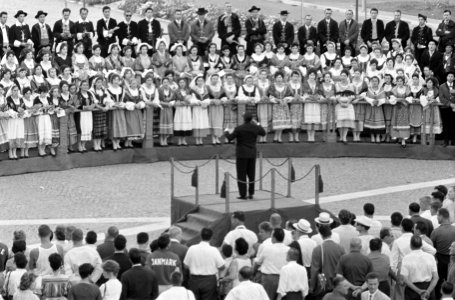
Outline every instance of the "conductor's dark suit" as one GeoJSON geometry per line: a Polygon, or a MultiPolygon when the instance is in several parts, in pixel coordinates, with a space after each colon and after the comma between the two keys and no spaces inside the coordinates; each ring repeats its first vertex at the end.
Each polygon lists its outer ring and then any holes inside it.
{"type": "Polygon", "coordinates": [[[249,187],[248,192],[250,197],[254,195],[255,166],[257,150],[256,149],[257,136],[265,136],[265,130],[259,125],[254,124],[250,122],[247,122],[235,128],[232,134],[226,133],[227,138],[230,140],[236,139],[236,165],[238,181],[238,186],[240,197],[246,198],[246,180],[248,175],[249,187]]]}

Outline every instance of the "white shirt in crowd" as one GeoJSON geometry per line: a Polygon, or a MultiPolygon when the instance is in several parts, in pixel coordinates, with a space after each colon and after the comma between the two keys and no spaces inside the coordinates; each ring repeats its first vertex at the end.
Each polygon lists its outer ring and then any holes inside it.
{"type": "Polygon", "coordinates": [[[350,253],[350,245],[351,239],[359,236],[359,233],[354,226],[350,225],[351,224],[347,224],[345,225],[341,225],[337,227],[332,230],[332,234],[337,233],[340,237],[340,245],[344,248],[346,253],[350,253]]]}
{"type": "Polygon", "coordinates": [[[263,249],[259,256],[254,259],[256,263],[261,266],[261,272],[265,274],[279,274],[281,268],[287,263],[286,258],[289,247],[281,243],[273,243],[270,245],[266,245],[263,249]]]}
{"type": "Polygon", "coordinates": [[[290,245],[293,241],[292,232],[288,230],[284,229],[284,234],[285,234],[283,242],[286,245],[290,245]]]}
{"type": "Polygon", "coordinates": [[[223,267],[225,263],[218,249],[212,246],[206,241],[202,241],[198,244],[194,245],[189,248],[187,253],[184,259],[184,264],[190,269],[190,274],[195,275],[214,275],[218,274],[219,268],[223,267]]]}
{"type": "Polygon", "coordinates": [[[67,253],[64,258],[64,264],[65,274],[70,277],[70,282],[80,281],[79,271],[78,270],[79,266],[85,263],[89,263],[95,268],[91,276],[91,280],[94,282],[98,281],[102,274],[102,261],[100,256],[96,249],[89,246],[85,245],[71,248],[67,253]]]}
{"type": "Polygon", "coordinates": [[[248,280],[247,281],[243,281],[237,286],[232,289],[228,294],[224,300],[246,300],[244,299],[251,300],[270,300],[266,292],[261,284],[255,283],[248,280]]]}
{"type": "Polygon", "coordinates": [[[401,275],[407,278],[410,282],[414,283],[421,282],[427,282],[431,281],[433,273],[437,273],[437,266],[436,261],[434,256],[423,251],[419,249],[420,250],[412,250],[409,254],[405,255],[402,261],[401,270],[401,275]]]}
{"type": "MultiPolygon", "coordinates": [[[[393,272],[397,272],[398,265],[403,259],[407,254],[411,253],[410,243],[413,233],[407,232],[402,234],[399,238],[395,240],[392,246],[391,255],[391,265],[393,272]]],[[[433,255],[436,253],[436,249],[427,243],[422,240],[422,250],[427,253],[433,255]]]]}
{"type": "Polygon", "coordinates": [[[289,292],[302,292],[302,299],[307,295],[309,290],[308,281],[308,277],[307,273],[306,268],[300,265],[295,261],[291,261],[281,268],[280,273],[279,282],[277,292],[279,294],[283,297],[289,292]]]}
{"type": "Polygon", "coordinates": [[[257,235],[252,231],[248,229],[243,225],[240,225],[233,229],[225,236],[223,244],[231,245],[235,250],[235,241],[239,238],[241,237],[245,239],[249,246],[249,252],[251,253],[254,243],[255,245],[258,241],[257,235]]]}
{"type": "Polygon", "coordinates": [[[17,291],[20,284],[21,278],[23,274],[27,272],[27,270],[25,269],[17,269],[13,271],[10,271],[12,272],[6,274],[3,289],[8,292],[9,295],[13,295],[17,291]]]}
{"type": "MultiPolygon", "coordinates": [[[[321,245],[323,240],[320,234],[318,233],[314,235],[310,238],[312,239],[318,244],[316,245],[321,245]]],[[[334,232],[333,231],[330,239],[334,241],[335,243],[340,244],[340,237],[338,233],[334,232]]]]}
{"type": "Polygon", "coordinates": [[[437,214],[435,215],[431,215],[431,211],[430,210],[426,210],[422,212],[421,211],[420,216],[427,219],[431,221],[434,229],[438,228],[440,224],[437,218],[437,214]]]}
{"type": "Polygon", "coordinates": [[[161,293],[156,300],[173,300],[177,299],[188,300],[195,300],[195,297],[192,291],[186,289],[186,288],[179,286],[174,286],[169,289],[161,293]]]}
{"type": "Polygon", "coordinates": [[[307,235],[301,235],[297,241],[300,247],[303,264],[306,267],[311,267],[312,253],[314,249],[317,245],[317,243],[307,235]]]}
{"type": "Polygon", "coordinates": [[[116,300],[120,299],[121,294],[122,290],[122,283],[116,278],[111,278],[105,283],[100,286],[100,290],[102,299],[105,300],[116,300]]]}
{"type": "Polygon", "coordinates": [[[373,219],[372,218],[371,225],[368,231],[369,233],[370,234],[375,237],[380,238],[380,232],[382,228],[382,223],[380,221],[373,219]]]}

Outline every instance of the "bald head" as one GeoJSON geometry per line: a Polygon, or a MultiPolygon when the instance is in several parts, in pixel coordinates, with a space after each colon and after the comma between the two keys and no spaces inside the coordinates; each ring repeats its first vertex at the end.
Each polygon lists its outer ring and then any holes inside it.
{"type": "Polygon", "coordinates": [[[112,226],[108,228],[107,233],[107,238],[113,239],[119,235],[119,230],[116,226],[112,226]]]}
{"type": "Polygon", "coordinates": [[[273,228],[277,228],[281,227],[282,221],[282,220],[281,216],[277,213],[273,213],[270,217],[270,222],[273,228]]]}
{"type": "Polygon", "coordinates": [[[362,243],[360,239],[361,238],[352,238],[350,242],[350,250],[353,251],[360,251],[362,247],[362,243]]]}
{"type": "Polygon", "coordinates": [[[171,226],[168,232],[168,234],[171,239],[175,239],[179,241],[181,240],[182,231],[181,228],[180,228],[176,226],[171,226]]]}

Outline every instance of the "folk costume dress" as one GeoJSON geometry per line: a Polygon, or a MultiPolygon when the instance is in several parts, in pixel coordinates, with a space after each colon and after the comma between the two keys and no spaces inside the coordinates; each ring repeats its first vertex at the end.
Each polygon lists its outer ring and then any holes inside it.
{"type": "MultiPolygon", "coordinates": [[[[208,107],[209,119],[210,130],[210,134],[217,137],[221,137],[223,134],[223,129],[224,131],[223,125],[224,109],[221,103],[221,98],[225,97],[224,90],[221,81],[218,81],[218,84],[214,86],[209,83],[207,86],[209,97],[212,101],[211,105],[208,107]],[[214,104],[218,101],[218,105],[214,104]]],[[[209,79],[210,82],[210,76],[209,79]]]]}
{"type": "Polygon", "coordinates": [[[204,68],[203,63],[203,61],[201,57],[197,55],[194,57],[190,55],[188,57],[189,70],[191,75],[195,76],[199,74],[203,73],[204,68]]]}
{"type": "Polygon", "coordinates": [[[321,118],[322,130],[326,130],[328,125],[333,125],[328,123],[329,121],[329,116],[331,121],[334,125],[335,121],[335,106],[333,103],[336,91],[335,90],[335,85],[332,83],[327,84],[321,83],[320,87],[322,96],[324,99],[326,103],[321,103],[321,118]],[[330,101],[331,105],[328,105],[330,101]]]}
{"type": "MultiPolygon", "coordinates": [[[[144,128],[143,113],[141,109],[135,108],[131,110],[125,108],[124,112],[126,123],[126,137],[130,140],[142,139],[145,133],[144,128]]],[[[135,105],[143,101],[143,97],[139,88],[135,89],[125,88],[124,101],[126,103],[132,102],[135,105]]]]}
{"type": "Polygon", "coordinates": [[[392,103],[395,103],[394,106],[392,118],[392,138],[401,138],[406,139],[410,137],[410,133],[409,107],[402,103],[397,101],[398,98],[405,101],[410,104],[412,100],[411,92],[408,87],[404,86],[402,87],[396,87],[392,90],[392,94],[390,97],[392,103]]]}
{"type": "MultiPolygon", "coordinates": [[[[48,113],[48,108],[41,108],[40,113],[37,118],[38,128],[39,145],[52,145],[52,124],[50,115],[48,113]]],[[[42,98],[39,96],[34,99],[34,105],[50,106],[47,96],[46,98],[42,98]]]]}
{"type": "Polygon", "coordinates": [[[377,89],[373,89],[371,86],[366,93],[365,99],[369,104],[366,109],[365,120],[364,127],[368,129],[371,134],[380,134],[385,133],[385,122],[383,110],[381,106],[384,104],[386,99],[384,91],[379,87],[377,89]]]}
{"type": "Polygon", "coordinates": [[[9,117],[7,112],[8,108],[6,101],[6,100],[3,95],[0,95],[0,152],[3,152],[9,149],[9,141],[7,136],[8,128],[8,119],[9,117]]]}
{"type": "Polygon", "coordinates": [[[302,119],[303,113],[303,105],[302,101],[303,91],[303,86],[300,81],[297,83],[291,82],[290,81],[289,86],[292,92],[294,98],[290,104],[289,102],[290,111],[291,125],[291,129],[296,130],[301,128],[302,119]]]}
{"type": "Polygon", "coordinates": [[[120,72],[123,66],[123,64],[121,60],[121,57],[118,55],[115,56],[111,54],[105,59],[106,64],[106,68],[109,72],[111,70],[115,71],[120,72]]]}
{"type": "Polygon", "coordinates": [[[303,85],[304,96],[305,102],[303,112],[303,118],[301,128],[305,130],[322,130],[321,109],[321,104],[317,102],[321,101],[321,95],[320,84],[316,81],[313,83],[306,80],[303,85]]]}
{"type": "Polygon", "coordinates": [[[272,110],[272,104],[269,98],[269,89],[271,85],[270,81],[267,79],[264,81],[258,80],[257,85],[260,95],[260,100],[257,104],[257,113],[258,121],[267,133],[271,131],[272,127],[272,119],[273,115],[272,110]]]}
{"type": "Polygon", "coordinates": [[[24,117],[24,127],[25,133],[24,131],[25,144],[26,148],[33,148],[37,147],[39,139],[38,134],[38,127],[37,118],[33,113],[33,99],[28,100],[24,98],[22,98],[23,106],[24,109],[28,110],[28,112],[24,117]]]}
{"type": "Polygon", "coordinates": [[[110,131],[109,135],[111,139],[121,139],[127,137],[127,127],[124,109],[120,107],[124,102],[124,91],[122,87],[115,87],[111,86],[107,90],[111,99],[116,104],[116,109],[109,111],[108,122],[110,131]]]}
{"type": "Polygon", "coordinates": [[[225,95],[227,99],[224,104],[224,110],[223,127],[224,129],[233,130],[238,124],[237,104],[237,99],[236,99],[238,91],[237,87],[234,82],[234,84],[229,84],[225,82],[223,87],[225,95]]]}
{"type": "Polygon", "coordinates": [[[72,145],[78,142],[76,124],[75,122],[74,113],[71,111],[78,105],[74,101],[76,97],[76,96],[69,94],[65,95],[61,93],[60,95],[59,102],[59,106],[63,109],[65,109],[65,112],[67,116],[68,144],[72,145]]]}
{"type": "MultiPolygon", "coordinates": [[[[105,139],[108,137],[107,118],[107,112],[97,109],[92,112],[93,124],[93,139],[105,139]]],[[[94,96],[94,104],[104,107],[106,100],[108,97],[107,91],[104,88],[100,89],[96,89],[94,88],[91,90],[94,96]]]]}
{"type": "Polygon", "coordinates": [[[30,85],[31,89],[36,93],[37,92],[39,87],[42,86],[46,86],[47,84],[47,83],[43,75],[39,76],[37,75],[33,75],[32,77],[31,75],[30,85]]]}
{"type": "Polygon", "coordinates": [[[215,53],[216,54],[208,54],[205,59],[206,73],[209,75],[211,75],[218,72],[219,71],[218,66],[220,62],[220,57],[219,55],[215,53]]]}
{"type": "MultiPolygon", "coordinates": [[[[158,89],[154,84],[150,87],[148,87],[145,83],[141,85],[141,89],[143,94],[144,100],[152,102],[156,105],[155,106],[159,105],[158,90],[158,89]]],[[[160,108],[158,107],[153,107],[153,120],[148,120],[148,121],[153,123],[153,134],[158,134],[159,132],[159,128],[160,108]]],[[[147,122],[147,114],[144,114],[144,122],[147,122]]],[[[145,124],[144,126],[144,133],[145,131],[145,124]]]]}
{"type": "Polygon", "coordinates": [[[292,71],[296,71],[303,75],[303,71],[305,71],[304,66],[304,57],[298,53],[296,54],[291,53],[288,57],[289,61],[289,67],[291,70],[292,71]]]}
{"type": "Polygon", "coordinates": [[[335,107],[335,112],[336,128],[355,128],[355,112],[353,104],[350,102],[351,94],[354,95],[354,89],[353,85],[349,83],[344,86],[342,82],[338,82],[335,86],[337,95],[337,103],[335,107]]]}
{"type": "Polygon", "coordinates": [[[360,100],[355,104],[354,105],[355,118],[354,127],[354,131],[358,132],[362,132],[364,128],[365,118],[366,112],[369,105],[369,104],[364,101],[364,96],[365,96],[368,89],[368,87],[364,80],[360,80],[362,81],[353,81],[352,83],[355,95],[356,95],[356,100],[360,100]]]}
{"type": "Polygon", "coordinates": [[[263,69],[267,69],[269,66],[269,60],[264,53],[258,54],[254,53],[251,56],[250,74],[257,74],[258,70],[263,69]]]}
{"type": "Polygon", "coordinates": [[[170,87],[167,90],[163,87],[158,88],[158,95],[160,103],[163,107],[160,113],[159,134],[166,135],[173,135],[174,131],[174,125],[173,120],[174,122],[173,109],[173,103],[175,99],[175,93],[170,87]]]}
{"type": "MultiPolygon", "coordinates": [[[[166,51],[162,52],[160,51],[156,51],[152,56],[151,60],[153,67],[154,71],[161,77],[163,78],[165,74],[165,72],[172,63],[172,59],[168,52],[166,51]]],[[[149,68],[145,68],[146,71],[149,68]]]]}
{"type": "Polygon", "coordinates": [[[89,60],[89,65],[91,71],[96,72],[99,74],[103,74],[102,73],[106,68],[106,62],[104,58],[100,56],[97,56],[93,55],[89,60]]]}
{"type": "Polygon", "coordinates": [[[410,89],[412,98],[412,102],[409,106],[409,120],[411,128],[410,129],[412,135],[417,135],[421,134],[421,128],[423,124],[424,119],[423,118],[423,106],[427,103],[421,103],[421,96],[423,92],[422,86],[420,84],[416,86],[411,84],[410,89]]]}
{"type": "Polygon", "coordinates": [[[439,96],[439,92],[438,88],[434,88],[430,90],[428,88],[424,88],[422,93],[420,97],[421,99],[421,103],[426,103],[423,109],[425,134],[442,134],[442,127],[440,113],[439,109],[437,104],[440,103],[439,96]]]}
{"type": "Polygon", "coordinates": [[[272,126],[273,130],[283,130],[291,128],[291,123],[290,112],[286,97],[293,97],[292,90],[285,84],[279,88],[276,84],[272,84],[269,90],[269,96],[274,97],[277,102],[273,104],[272,109],[273,117],[272,122],[272,126]]]}
{"type": "Polygon", "coordinates": [[[285,53],[281,54],[278,53],[274,55],[270,61],[270,73],[273,75],[277,72],[279,71],[284,73],[285,74],[289,75],[290,73],[290,62],[288,57],[284,54],[285,53]]]}
{"type": "Polygon", "coordinates": [[[249,74],[248,70],[250,66],[251,62],[250,58],[249,57],[245,55],[241,57],[238,54],[233,56],[233,60],[234,62],[233,67],[236,81],[239,86],[243,83],[245,77],[249,74]]]}
{"type": "Polygon", "coordinates": [[[322,54],[320,58],[321,64],[321,66],[323,70],[327,70],[333,67],[335,63],[335,62],[338,57],[337,53],[333,52],[333,53],[326,52],[322,54]]]}
{"type": "Polygon", "coordinates": [[[179,89],[175,92],[175,103],[181,104],[175,106],[174,123],[174,136],[182,137],[191,136],[192,134],[192,109],[190,105],[191,101],[191,92],[189,88],[179,89]]]}
{"type": "Polygon", "coordinates": [[[6,100],[9,111],[10,118],[8,120],[8,126],[7,135],[9,143],[9,148],[24,148],[25,144],[25,136],[24,119],[19,115],[19,110],[22,106],[22,102],[20,97],[14,98],[10,95],[6,100]]]}
{"type": "Polygon", "coordinates": [[[84,111],[82,107],[93,105],[95,101],[95,96],[89,91],[87,91],[87,95],[85,97],[81,92],[77,93],[80,100],[79,107],[76,107],[80,110],[80,130],[81,128],[80,137],[80,141],[88,141],[92,140],[93,124],[93,120],[92,111],[84,111]]]}
{"type": "Polygon", "coordinates": [[[244,85],[239,86],[238,98],[239,102],[237,108],[237,115],[238,123],[240,123],[243,118],[244,113],[250,113],[255,121],[257,118],[257,109],[256,104],[260,99],[260,93],[258,89],[255,85],[251,86],[244,85]],[[252,98],[255,100],[246,102],[248,98],[252,98]]]}
{"type": "Polygon", "coordinates": [[[205,86],[201,88],[201,87],[196,86],[191,89],[193,97],[192,103],[196,104],[194,105],[192,111],[192,118],[193,136],[197,138],[202,138],[206,137],[209,133],[210,124],[209,123],[208,110],[207,106],[210,104],[209,95],[207,89],[205,86]]]}
{"type": "Polygon", "coordinates": [[[308,54],[310,53],[305,53],[303,56],[303,65],[305,65],[307,69],[320,69],[321,65],[321,63],[319,57],[314,53],[308,54]]]}
{"type": "Polygon", "coordinates": [[[357,57],[358,62],[359,66],[359,68],[361,71],[361,73],[366,73],[368,68],[369,62],[371,57],[368,54],[364,56],[364,55],[359,54],[357,57]]]}
{"type": "Polygon", "coordinates": [[[89,62],[87,58],[84,54],[80,54],[76,53],[73,56],[73,64],[74,72],[75,76],[79,78],[81,80],[87,80],[89,77],[89,62]]]}
{"type": "Polygon", "coordinates": [[[385,84],[384,82],[383,88],[386,98],[386,102],[382,105],[384,116],[386,127],[386,133],[390,135],[392,130],[391,123],[393,111],[393,106],[390,102],[390,97],[392,94],[393,85],[391,84],[385,84]]]}

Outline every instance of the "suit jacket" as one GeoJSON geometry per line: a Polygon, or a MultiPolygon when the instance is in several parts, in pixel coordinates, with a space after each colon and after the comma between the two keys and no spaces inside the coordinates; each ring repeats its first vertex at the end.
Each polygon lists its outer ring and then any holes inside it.
{"type": "Polygon", "coordinates": [[[327,31],[327,23],[325,19],[324,19],[319,22],[317,27],[318,37],[320,44],[321,47],[329,40],[333,42],[337,43],[339,39],[339,31],[338,24],[335,20],[331,19],[329,23],[330,33],[328,38],[327,31]]]}
{"type": "Polygon", "coordinates": [[[186,21],[182,20],[180,26],[174,21],[168,24],[168,32],[170,41],[170,45],[175,43],[179,40],[184,40],[182,41],[188,42],[188,41],[190,37],[190,27],[188,23],[186,21]]]}
{"type": "MultiPolygon", "coordinates": [[[[1,26],[0,29],[0,48],[4,47],[3,46],[3,33],[1,29],[1,26]]],[[[6,33],[8,37],[8,39],[9,39],[10,27],[6,25],[5,26],[7,32],[6,33]]],[[[12,45],[13,41],[9,40],[9,42],[10,46],[12,45]]]]}
{"type": "MultiPolygon", "coordinates": [[[[41,45],[41,36],[40,23],[36,23],[38,24],[33,25],[31,32],[31,38],[34,44],[35,51],[37,52],[41,49],[43,45],[41,45]]],[[[47,24],[45,24],[47,32],[49,39],[49,44],[43,46],[50,46],[50,49],[52,49],[54,41],[54,36],[50,26],[47,24]]]]}
{"type": "MultiPolygon", "coordinates": [[[[372,41],[372,23],[371,19],[368,19],[363,22],[360,35],[364,43],[368,41],[372,41]]],[[[384,32],[385,32],[383,20],[377,19],[376,23],[377,33],[378,40],[381,41],[384,37],[384,32]]]]}
{"type": "Polygon", "coordinates": [[[222,40],[226,40],[229,36],[234,35],[234,39],[237,40],[241,33],[241,27],[240,20],[237,14],[233,13],[231,15],[232,31],[228,32],[227,28],[224,22],[224,20],[226,16],[225,14],[222,15],[218,18],[217,29],[219,37],[222,40]]]}
{"type": "Polygon", "coordinates": [[[362,292],[361,295],[361,300],[386,300],[390,300],[390,297],[389,297],[385,294],[379,290],[378,290],[371,299],[369,297],[369,291],[362,292]]]}
{"type": "Polygon", "coordinates": [[[128,45],[128,42],[131,42],[133,38],[134,38],[138,39],[139,37],[138,25],[135,21],[130,21],[129,30],[129,35],[128,32],[128,27],[127,22],[123,21],[118,24],[119,29],[118,29],[117,35],[118,34],[119,43],[123,46],[124,46],[128,45]]]}
{"type": "Polygon", "coordinates": [[[246,35],[245,40],[249,42],[256,41],[263,41],[265,38],[266,33],[267,35],[267,29],[264,22],[261,18],[258,18],[257,25],[258,26],[254,27],[254,22],[252,18],[248,18],[245,22],[246,31],[246,35]]]}
{"type": "MultiPolygon", "coordinates": [[[[398,34],[398,38],[400,38],[402,43],[403,48],[405,47],[410,36],[410,32],[408,23],[404,21],[400,21],[399,23],[398,34]]],[[[385,28],[385,37],[388,42],[391,43],[391,41],[395,36],[395,31],[397,24],[395,21],[391,21],[389,22],[388,22],[385,28]]]]}
{"type": "Polygon", "coordinates": [[[122,285],[122,291],[120,299],[122,300],[131,299],[135,299],[152,300],[157,298],[159,293],[158,288],[158,284],[157,277],[154,271],[149,268],[142,266],[134,266],[123,274],[121,279],[122,285]]]}
{"type": "Polygon", "coordinates": [[[142,42],[148,43],[152,43],[151,46],[155,47],[156,40],[162,35],[162,31],[160,22],[154,18],[151,23],[153,40],[149,41],[149,23],[146,18],[138,22],[138,37],[141,41],[142,42]]]}
{"type": "Polygon", "coordinates": [[[422,29],[422,33],[420,36],[419,34],[421,30],[420,26],[416,26],[412,31],[411,37],[411,41],[414,46],[417,46],[417,44],[424,45],[426,46],[431,39],[432,41],[433,36],[432,29],[429,27],[425,25],[422,29]]]}
{"type": "Polygon", "coordinates": [[[22,40],[22,30],[23,30],[25,42],[29,40],[31,41],[31,34],[30,29],[28,25],[24,23],[22,27],[15,24],[10,27],[9,32],[9,38],[10,44],[14,45],[14,47],[19,47],[20,45],[19,44],[22,40]]]}
{"type": "Polygon", "coordinates": [[[226,135],[229,140],[236,139],[236,158],[255,158],[257,153],[256,148],[257,136],[265,136],[265,130],[259,125],[251,123],[245,123],[237,127],[236,127],[232,133],[226,135]]]}
{"type": "Polygon", "coordinates": [[[413,224],[415,224],[420,221],[426,224],[427,230],[427,236],[429,237],[433,231],[434,229],[432,221],[428,219],[424,218],[419,215],[414,215],[409,218],[415,223],[413,224]]]}
{"type": "MultiPolygon", "coordinates": [[[[450,93],[450,89],[446,81],[445,83],[441,84],[439,88],[439,98],[443,108],[448,108],[450,104],[454,104],[455,103],[455,99],[450,93]]],[[[454,86],[455,88],[455,83],[454,86]]]]}
{"type": "Polygon", "coordinates": [[[358,30],[358,24],[355,20],[351,20],[351,21],[348,28],[347,21],[345,20],[340,22],[339,27],[339,35],[340,43],[344,43],[345,40],[348,39],[350,44],[356,44],[356,42],[358,38],[359,31],[358,30]]]}
{"type": "Polygon", "coordinates": [[[305,25],[302,25],[298,30],[298,35],[297,33],[298,39],[298,41],[301,48],[305,46],[306,45],[308,41],[312,41],[315,46],[317,45],[318,36],[317,33],[317,29],[313,26],[311,25],[309,29],[309,38],[307,41],[306,36],[306,34],[307,30],[305,25]]]}
{"type": "Polygon", "coordinates": [[[273,26],[272,35],[273,33],[273,38],[275,45],[277,45],[281,43],[286,43],[289,48],[294,41],[294,29],[293,25],[289,22],[286,22],[284,30],[284,39],[282,38],[282,34],[283,26],[281,21],[277,21],[273,26]]]}
{"type": "Polygon", "coordinates": [[[55,41],[56,43],[57,44],[63,41],[72,42],[76,37],[76,30],[74,22],[70,21],[69,22],[69,30],[71,35],[70,39],[62,36],[63,30],[63,23],[61,19],[54,23],[53,32],[55,37],[55,41]]]}
{"type": "Polygon", "coordinates": [[[104,33],[103,35],[104,30],[109,30],[113,29],[117,26],[117,22],[115,19],[111,18],[108,20],[110,24],[106,24],[105,20],[104,18],[97,21],[96,30],[96,31],[98,38],[97,40],[100,45],[108,46],[109,45],[116,42],[117,31],[115,31],[111,37],[106,36],[105,38],[104,33]]]}
{"type": "Polygon", "coordinates": [[[202,33],[204,37],[208,37],[207,43],[211,42],[215,34],[214,26],[213,23],[208,20],[204,20],[202,28],[201,29],[200,22],[198,19],[191,24],[190,31],[191,38],[194,44],[195,43],[201,42],[200,38],[202,33]]]}
{"type": "Polygon", "coordinates": [[[95,35],[95,31],[94,26],[92,22],[87,20],[86,22],[81,22],[77,21],[75,24],[76,40],[78,41],[82,41],[84,45],[84,47],[87,51],[91,49],[92,47],[92,39],[95,35]],[[86,33],[85,37],[84,33],[86,33]]]}
{"type": "Polygon", "coordinates": [[[423,52],[420,61],[421,70],[425,66],[429,66],[430,70],[432,70],[434,74],[439,80],[443,79],[444,74],[443,61],[443,54],[436,50],[430,58],[428,49],[423,52]]]}
{"type": "Polygon", "coordinates": [[[445,26],[444,22],[441,22],[438,26],[437,30],[436,31],[436,35],[440,37],[439,43],[450,44],[448,43],[454,44],[455,42],[455,22],[451,20],[450,19],[447,26],[445,26]],[[451,31],[450,32],[449,34],[445,34],[445,30],[451,31]]]}

